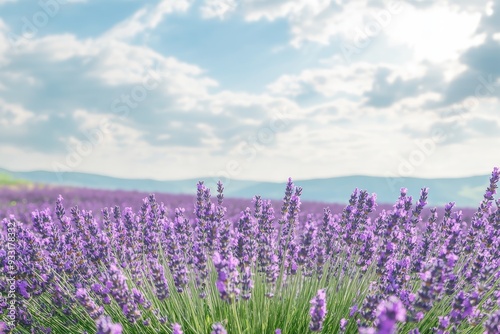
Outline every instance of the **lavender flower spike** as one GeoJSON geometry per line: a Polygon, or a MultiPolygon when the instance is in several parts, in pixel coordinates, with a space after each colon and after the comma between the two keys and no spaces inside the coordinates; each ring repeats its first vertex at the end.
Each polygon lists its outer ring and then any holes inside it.
{"type": "Polygon", "coordinates": [[[401,301],[395,296],[391,296],[388,300],[380,303],[377,309],[377,321],[376,319],[377,327],[377,334],[392,334],[396,333],[397,327],[397,322],[404,322],[406,319],[406,310],[403,305],[401,301]]]}
{"type": "Polygon", "coordinates": [[[76,291],[75,297],[80,303],[87,311],[89,315],[92,319],[97,319],[103,314],[104,310],[103,308],[95,304],[95,303],[90,297],[85,289],[81,288],[76,291]]]}
{"type": "Polygon", "coordinates": [[[348,320],[344,318],[343,317],[340,321],[340,332],[343,333],[346,331],[346,328],[348,324],[348,320]]]}
{"type": "Polygon", "coordinates": [[[227,332],[221,323],[216,323],[212,325],[212,330],[211,334],[227,334],[227,332]]]}
{"type": "Polygon", "coordinates": [[[485,328],[484,334],[490,334],[499,333],[500,331],[500,310],[498,310],[490,316],[486,321],[484,324],[484,328],[485,328]]]}
{"type": "Polygon", "coordinates": [[[318,290],[317,294],[311,301],[312,307],[311,305],[310,311],[311,321],[309,327],[311,331],[318,332],[322,330],[327,311],[326,306],[326,296],[325,291],[322,289],[318,290]]]}
{"type": "Polygon", "coordinates": [[[122,332],[122,328],[121,324],[117,324],[113,323],[111,318],[108,316],[101,316],[96,322],[97,330],[97,334],[121,334],[122,332]]]}
{"type": "Polygon", "coordinates": [[[176,323],[175,322],[172,326],[173,331],[172,334],[183,334],[182,328],[181,328],[180,324],[176,323]]]}

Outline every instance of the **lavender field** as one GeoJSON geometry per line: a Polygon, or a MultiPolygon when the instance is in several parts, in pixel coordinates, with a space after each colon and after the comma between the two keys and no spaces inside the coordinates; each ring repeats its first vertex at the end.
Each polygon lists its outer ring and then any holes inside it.
{"type": "Polygon", "coordinates": [[[375,194],[355,190],[345,206],[300,202],[301,190],[289,178],[282,203],[274,203],[257,196],[251,200],[224,199],[222,183],[213,193],[200,182],[195,196],[149,195],[138,193],[55,188],[5,188],[0,191],[2,224],[0,257],[2,264],[0,287],[2,293],[0,329],[5,333],[307,333],[500,333],[499,287],[500,251],[498,244],[500,233],[500,200],[495,199],[500,170],[495,168],[476,212],[463,212],[450,203],[439,210],[425,207],[429,189],[422,189],[420,199],[412,199],[404,188],[393,206],[377,206],[375,194]]]}

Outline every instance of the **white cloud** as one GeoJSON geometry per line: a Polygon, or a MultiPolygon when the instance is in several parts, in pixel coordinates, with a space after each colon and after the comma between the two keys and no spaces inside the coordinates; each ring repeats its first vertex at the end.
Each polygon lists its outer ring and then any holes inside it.
{"type": "Polygon", "coordinates": [[[5,23],[3,22],[1,18],[0,19],[0,65],[1,67],[2,63],[6,61],[5,56],[5,54],[10,46],[8,40],[6,36],[7,31],[7,27],[5,23]]]}
{"type": "Polygon", "coordinates": [[[225,90],[221,92],[210,95],[207,100],[209,103],[208,108],[214,114],[231,116],[242,121],[255,119],[260,120],[280,115],[289,119],[295,119],[301,110],[295,102],[286,98],[276,96],[269,94],[253,94],[241,92],[234,92],[225,90]]]}
{"type": "Polygon", "coordinates": [[[413,54],[417,61],[423,60],[427,60],[435,62],[442,62],[457,59],[462,52],[473,46],[478,45],[484,41],[485,35],[478,36],[474,34],[479,25],[481,14],[478,12],[464,12],[456,8],[448,6],[437,5],[426,9],[419,9],[413,8],[404,12],[401,17],[386,31],[391,41],[396,43],[405,45],[409,47],[413,50],[413,54]]]}
{"type": "Polygon", "coordinates": [[[119,39],[126,40],[131,39],[144,32],[156,28],[166,15],[178,12],[184,12],[188,10],[191,4],[189,0],[177,0],[173,1],[169,0],[161,0],[157,5],[145,7],[135,12],[133,16],[121,22],[114,27],[103,36],[104,39],[119,39]]]}
{"type": "MultiPolygon", "coordinates": [[[[255,1],[245,1],[245,16],[248,21],[256,21],[264,19],[273,21],[279,18],[285,18],[289,21],[292,38],[291,43],[295,46],[300,46],[303,41],[311,40],[323,44],[328,44],[330,38],[343,23],[333,19],[335,16],[335,11],[340,11],[340,8],[332,8],[333,1],[327,0],[269,1],[253,0],[255,1]]],[[[358,2],[358,7],[364,7],[364,3],[358,2]]]]}
{"type": "Polygon", "coordinates": [[[27,121],[35,116],[33,112],[27,110],[22,106],[18,104],[9,103],[0,98],[0,126],[19,126],[23,124],[27,121]]]}
{"type": "Polygon", "coordinates": [[[103,42],[99,40],[94,47],[100,48],[95,60],[97,60],[96,66],[87,74],[99,78],[109,85],[138,84],[143,84],[147,78],[153,86],[157,81],[170,95],[181,95],[185,94],[189,96],[196,95],[196,96],[205,95],[208,88],[216,86],[218,84],[213,80],[203,76],[203,70],[197,66],[180,61],[172,57],[166,57],[146,47],[130,45],[119,41],[103,42]]]}
{"type": "MultiPolygon", "coordinates": [[[[146,79],[150,80],[151,85],[158,81],[167,93],[174,95],[205,95],[208,88],[217,86],[217,82],[207,77],[203,77],[204,72],[200,67],[183,62],[173,57],[166,57],[145,46],[135,46],[116,39],[109,39],[109,35],[95,39],[86,39],[82,40],[70,34],[53,35],[31,40],[18,46],[18,48],[12,50],[11,57],[28,56],[52,64],[70,60],[78,60],[88,65],[82,73],[84,76],[97,78],[107,85],[115,86],[127,84],[143,84],[146,79]]],[[[34,81],[38,79],[31,77],[34,81]]],[[[0,43],[2,37],[0,33],[0,43]]]]}
{"type": "Polygon", "coordinates": [[[367,0],[358,1],[310,0],[279,0],[275,1],[247,0],[245,4],[245,18],[250,21],[256,21],[264,19],[272,21],[281,18],[286,18],[289,23],[292,37],[290,43],[296,47],[300,47],[306,42],[313,42],[325,45],[329,45],[333,37],[338,36],[351,41],[375,28],[377,34],[391,24],[395,17],[399,16],[406,6],[402,1],[385,1],[382,8],[378,7],[372,7],[367,0]]]}
{"type": "Polygon", "coordinates": [[[304,70],[299,75],[283,75],[274,82],[268,85],[268,89],[271,93],[281,95],[293,97],[306,93],[311,89],[325,97],[330,97],[342,94],[350,94],[360,96],[371,87],[371,81],[367,79],[372,77],[377,66],[366,63],[357,63],[349,66],[336,66],[329,68],[320,68],[304,70]]]}
{"type": "Polygon", "coordinates": [[[207,19],[214,18],[218,18],[222,20],[233,12],[234,12],[237,6],[237,2],[234,0],[205,0],[203,5],[200,9],[202,17],[207,19]]]}
{"type": "Polygon", "coordinates": [[[253,21],[264,19],[272,21],[279,18],[300,16],[303,12],[307,11],[313,15],[317,15],[318,14],[333,2],[329,0],[314,0],[310,1],[302,0],[297,1],[287,0],[264,1],[260,0],[248,0],[244,2],[247,13],[246,19],[253,21]]]}
{"type": "Polygon", "coordinates": [[[389,73],[386,78],[388,84],[395,84],[396,80],[408,81],[422,79],[426,74],[428,67],[422,63],[413,63],[409,62],[400,64],[382,63],[375,64],[367,62],[356,62],[349,65],[345,65],[340,61],[329,63],[326,66],[308,69],[302,71],[296,75],[283,75],[267,86],[269,93],[285,96],[292,98],[309,93],[312,91],[322,95],[324,98],[341,97],[347,94],[358,101],[361,101],[362,95],[366,92],[372,89],[374,76],[379,68],[383,68],[387,69],[389,73]]]}
{"type": "Polygon", "coordinates": [[[49,62],[55,63],[65,61],[77,57],[91,57],[96,55],[98,51],[96,47],[96,41],[92,39],[80,40],[71,34],[63,34],[59,35],[50,35],[35,39],[25,41],[12,50],[13,55],[32,54],[37,53],[49,62]]]}
{"type": "Polygon", "coordinates": [[[488,4],[487,2],[485,12],[487,16],[489,16],[493,15],[494,11],[494,5],[495,5],[494,1],[488,1],[488,4]]]}
{"type": "Polygon", "coordinates": [[[443,61],[457,58],[460,52],[483,41],[484,35],[476,36],[474,34],[485,9],[482,5],[438,3],[426,7],[416,8],[402,1],[385,0],[380,2],[371,2],[366,0],[358,1],[310,0],[273,0],[269,1],[255,0],[245,0],[242,5],[244,17],[250,21],[266,20],[273,21],[284,17],[289,23],[291,36],[290,43],[296,47],[301,47],[307,42],[312,42],[324,45],[330,45],[333,37],[338,37],[349,43],[363,44],[366,39],[372,40],[385,32],[391,37],[391,41],[411,47],[417,60],[443,61]]]}

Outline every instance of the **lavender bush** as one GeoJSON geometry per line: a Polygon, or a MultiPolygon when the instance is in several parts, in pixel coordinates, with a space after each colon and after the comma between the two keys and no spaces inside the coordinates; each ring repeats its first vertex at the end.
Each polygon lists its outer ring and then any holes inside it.
{"type": "Polygon", "coordinates": [[[24,201],[19,205],[14,189],[8,202],[3,199],[0,212],[4,216],[0,238],[0,289],[3,298],[0,304],[0,331],[18,333],[301,333],[500,333],[499,289],[500,265],[500,200],[495,200],[500,171],[495,167],[483,198],[476,212],[467,217],[450,202],[441,212],[434,208],[426,211],[428,189],[422,189],[420,198],[414,201],[403,188],[393,208],[377,210],[376,196],[355,189],[347,205],[335,215],[329,208],[320,213],[304,209],[300,199],[302,189],[288,181],[280,211],[276,212],[272,202],[256,196],[251,207],[235,212],[235,203],[224,200],[223,187],[220,183],[215,197],[200,181],[192,212],[176,205],[174,196],[166,206],[153,195],[148,196],[136,207],[123,207],[123,198],[117,198],[116,205],[95,212],[96,206],[110,199],[97,196],[89,206],[67,206],[63,197],[55,195],[55,210],[46,209],[47,197],[42,198],[35,207],[24,201]]]}

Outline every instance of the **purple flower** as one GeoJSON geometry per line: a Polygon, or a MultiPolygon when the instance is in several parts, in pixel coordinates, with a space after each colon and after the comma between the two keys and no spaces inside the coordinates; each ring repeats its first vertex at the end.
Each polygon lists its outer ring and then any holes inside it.
{"type": "Polygon", "coordinates": [[[17,283],[18,289],[19,289],[19,293],[26,299],[29,299],[31,296],[29,292],[28,291],[29,287],[28,282],[24,281],[26,280],[21,280],[21,281],[17,283]]]}
{"type": "Polygon", "coordinates": [[[230,252],[227,259],[222,259],[219,253],[215,252],[213,256],[213,262],[218,274],[216,285],[219,292],[221,298],[229,303],[231,303],[237,300],[240,294],[240,290],[238,288],[239,282],[238,261],[230,252]]]}
{"type": "Polygon", "coordinates": [[[445,277],[444,273],[445,267],[445,263],[440,259],[435,259],[432,261],[430,261],[424,270],[426,270],[420,274],[421,281],[422,279],[422,284],[417,294],[418,298],[416,304],[416,306],[420,309],[427,311],[431,309],[433,305],[434,301],[440,294],[444,287],[444,281],[445,277]]]}
{"type": "Polygon", "coordinates": [[[164,269],[162,265],[158,263],[157,259],[150,259],[151,270],[153,282],[155,286],[156,290],[156,294],[159,300],[163,300],[169,297],[169,290],[167,281],[164,274],[164,269]]]}
{"type": "Polygon", "coordinates": [[[358,312],[358,307],[357,305],[353,305],[350,309],[350,311],[349,316],[352,317],[358,312]]]}
{"type": "Polygon", "coordinates": [[[237,227],[237,241],[235,253],[239,261],[239,266],[243,276],[241,282],[243,299],[249,299],[251,296],[251,292],[253,285],[251,268],[255,263],[257,255],[257,245],[256,236],[257,228],[255,219],[251,215],[250,209],[246,208],[241,214],[237,227]]]}
{"type": "Polygon", "coordinates": [[[286,270],[285,274],[288,275],[295,275],[297,271],[298,267],[298,247],[293,237],[291,237],[288,243],[286,251],[286,255],[284,261],[284,266],[286,270]]]}
{"type": "Polygon", "coordinates": [[[492,172],[490,180],[490,184],[485,193],[484,198],[484,199],[489,201],[494,199],[493,198],[493,197],[496,193],[496,189],[498,188],[497,183],[499,182],[500,178],[500,169],[497,167],[495,167],[492,172]]]}
{"type": "MultiPolygon", "coordinates": [[[[360,307],[358,311],[365,320],[370,322],[375,320],[376,316],[376,310],[382,299],[381,295],[377,293],[370,293],[370,294],[366,296],[364,301],[362,305],[362,307],[360,307]]],[[[351,315],[352,313],[352,308],[351,310],[351,315]]]]}
{"type": "Polygon", "coordinates": [[[295,187],[293,183],[291,176],[288,180],[285,192],[285,195],[283,199],[283,205],[282,203],[281,213],[283,217],[283,222],[285,219],[289,209],[291,197],[293,194],[295,187]]]}
{"type": "Polygon", "coordinates": [[[185,232],[186,230],[186,221],[181,210],[177,209],[175,211],[175,217],[173,225],[169,224],[169,228],[170,232],[167,239],[168,241],[167,249],[169,260],[169,268],[173,275],[175,287],[179,293],[183,292],[188,282],[188,270],[185,261],[186,253],[184,249],[187,242],[185,240],[186,236],[185,232]]]}
{"type": "MultiPolygon", "coordinates": [[[[288,250],[290,246],[289,245],[293,239],[295,234],[295,228],[298,221],[301,203],[300,198],[302,188],[294,186],[290,177],[287,185],[285,197],[283,201],[282,213],[283,217],[280,223],[284,224],[281,233],[279,241],[279,258],[281,262],[287,255],[288,250]],[[294,188],[295,192],[292,196],[293,190],[294,188]]],[[[288,260],[287,270],[290,271],[290,268],[296,267],[296,264],[290,263],[290,256],[288,260]]],[[[296,259],[296,254],[291,257],[296,259]]]]}
{"type": "Polygon", "coordinates": [[[207,257],[207,253],[203,245],[204,241],[200,240],[195,241],[193,248],[194,261],[196,272],[196,282],[199,289],[199,297],[203,299],[206,295],[206,291],[205,291],[208,274],[207,257]]]}
{"type": "Polygon", "coordinates": [[[217,323],[212,325],[212,330],[211,334],[227,334],[227,332],[221,323],[217,323]]]}
{"type": "Polygon", "coordinates": [[[103,308],[96,305],[94,301],[89,297],[86,290],[82,288],[81,288],[76,291],[75,297],[86,310],[91,318],[95,320],[99,318],[104,312],[103,308]]]}
{"type": "Polygon", "coordinates": [[[217,193],[218,205],[221,206],[222,206],[224,197],[223,193],[224,189],[224,187],[221,181],[219,180],[217,183],[217,193]]]}
{"type": "Polygon", "coordinates": [[[109,270],[109,279],[106,283],[106,288],[109,288],[111,294],[121,308],[123,312],[126,316],[128,320],[134,323],[140,318],[141,313],[138,309],[134,299],[133,293],[127,287],[126,278],[116,265],[112,264],[109,270]]]}
{"type": "Polygon", "coordinates": [[[326,296],[325,291],[322,289],[318,290],[317,294],[311,301],[310,315],[311,317],[310,325],[309,327],[311,331],[319,332],[322,330],[324,321],[327,313],[326,304],[326,296]]]}
{"type": "Polygon", "coordinates": [[[301,237],[300,248],[298,252],[298,256],[297,260],[298,264],[303,266],[303,275],[307,277],[312,276],[313,272],[313,265],[316,256],[315,252],[316,248],[315,246],[317,237],[317,233],[316,222],[313,222],[312,215],[309,214],[304,230],[305,230],[301,237]]]}
{"type": "Polygon", "coordinates": [[[395,296],[391,296],[388,300],[380,303],[377,309],[377,317],[376,321],[377,325],[377,334],[391,334],[396,333],[397,326],[397,322],[404,322],[406,319],[406,310],[403,305],[401,301],[395,296]]]}
{"type": "Polygon", "coordinates": [[[485,330],[484,334],[496,334],[500,333],[500,310],[497,310],[495,313],[491,314],[489,318],[485,321],[484,326],[485,330]]]}
{"type": "Polygon", "coordinates": [[[341,332],[345,332],[348,322],[348,320],[344,318],[343,317],[340,321],[340,330],[341,332]]]}
{"type": "Polygon", "coordinates": [[[253,287],[252,275],[251,268],[249,267],[244,267],[243,270],[241,282],[242,290],[242,297],[245,301],[246,300],[250,299],[251,295],[251,291],[253,287]]]}
{"type": "Polygon", "coordinates": [[[143,306],[145,309],[149,309],[151,306],[151,302],[150,302],[146,299],[141,291],[135,288],[133,288],[132,291],[135,303],[136,303],[143,306]]]}
{"type": "Polygon", "coordinates": [[[439,333],[445,333],[445,331],[448,327],[450,324],[450,320],[448,316],[438,316],[438,327],[436,332],[439,333]]]}
{"type": "Polygon", "coordinates": [[[176,323],[175,322],[172,326],[173,332],[172,334],[183,334],[183,332],[180,324],[176,323]]]}
{"type": "Polygon", "coordinates": [[[276,329],[274,334],[281,334],[282,333],[281,329],[277,328],[279,329],[276,329]]]}
{"type": "Polygon", "coordinates": [[[7,324],[4,322],[0,322],[0,332],[1,334],[8,333],[9,328],[7,324]]]}
{"type": "Polygon", "coordinates": [[[108,316],[101,316],[97,321],[96,319],[97,333],[95,334],[121,334],[122,332],[122,328],[121,324],[117,324],[113,323],[111,318],[108,316]]]}

